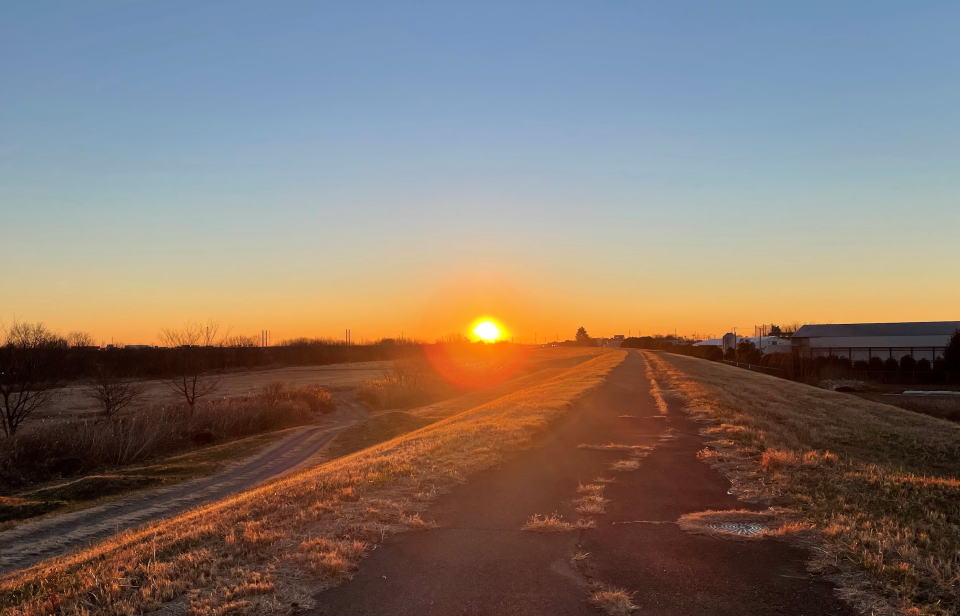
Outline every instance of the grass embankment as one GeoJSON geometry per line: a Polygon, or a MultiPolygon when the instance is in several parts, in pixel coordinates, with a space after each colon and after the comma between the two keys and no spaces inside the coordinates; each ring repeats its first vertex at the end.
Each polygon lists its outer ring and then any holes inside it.
{"type": "Polygon", "coordinates": [[[541,383],[576,365],[593,359],[602,351],[598,349],[551,349],[536,350],[530,360],[529,372],[506,381],[485,387],[439,402],[403,411],[391,411],[375,414],[365,422],[346,428],[335,437],[328,450],[331,457],[342,456],[382,442],[491,401],[513,392],[541,383]]]}
{"type": "Polygon", "coordinates": [[[910,614],[948,615],[960,613],[960,426],[893,407],[708,361],[676,355],[645,353],[657,378],[682,398],[693,415],[712,426],[704,431],[713,438],[703,456],[728,474],[738,495],[788,504],[817,530],[824,549],[816,564],[835,577],[844,594],[862,607],[879,612],[892,608],[910,614]]]}
{"type": "Polygon", "coordinates": [[[196,614],[254,613],[287,613],[293,603],[308,605],[311,593],[349,575],[365,551],[391,533],[425,525],[418,515],[432,498],[472,473],[492,466],[507,452],[529,446],[536,435],[569,410],[573,401],[598,383],[624,358],[624,352],[609,352],[549,380],[440,421],[419,430],[229,499],[106,541],[68,557],[52,560],[0,579],[0,605],[10,614],[139,614],[175,600],[174,610],[196,614]]]}
{"type": "Polygon", "coordinates": [[[62,513],[92,506],[111,498],[144,488],[165,485],[217,472],[230,462],[242,457],[253,455],[268,445],[298,429],[293,427],[257,435],[207,447],[162,459],[146,465],[136,465],[107,469],[100,473],[48,484],[40,488],[0,497],[0,531],[19,521],[54,511],[62,513]]]}

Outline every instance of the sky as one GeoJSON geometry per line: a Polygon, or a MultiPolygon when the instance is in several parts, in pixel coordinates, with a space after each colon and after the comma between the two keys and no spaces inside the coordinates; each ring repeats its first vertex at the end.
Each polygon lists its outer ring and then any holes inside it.
{"type": "Polygon", "coordinates": [[[270,329],[274,340],[298,336],[340,337],[350,327],[354,341],[400,335],[429,339],[462,332],[478,315],[494,315],[522,342],[570,338],[581,324],[593,335],[672,333],[706,336],[765,322],[960,320],[960,2],[436,2],[62,1],[5,1],[0,20],[0,323],[38,320],[59,331],[85,330],[102,342],[154,343],[161,329],[211,319],[239,335],[270,329]]]}

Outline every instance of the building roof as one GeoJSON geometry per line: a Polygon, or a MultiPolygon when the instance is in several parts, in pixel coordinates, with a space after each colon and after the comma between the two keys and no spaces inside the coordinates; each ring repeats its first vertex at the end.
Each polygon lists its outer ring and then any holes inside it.
{"type": "Polygon", "coordinates": [[[924,336],[938,335],[949,336],[960,328],[960,321],[946,321],[942,322],[911,322],[889,323],[837,324],[827,324],[805,325],[801,326],[794,335],[794,337],[812,338],[827,337],[924,336]]]}

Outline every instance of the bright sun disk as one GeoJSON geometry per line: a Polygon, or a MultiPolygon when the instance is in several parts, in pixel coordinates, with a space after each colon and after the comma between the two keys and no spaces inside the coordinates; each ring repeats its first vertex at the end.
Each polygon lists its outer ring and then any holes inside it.
{"type": "Polygon", "coordinates": [[[476,337],[485,342],[494,342],[501,338],[501,332],[496,323],[488,320],[483,320],[475,325],[472,331],[476,337]]]}

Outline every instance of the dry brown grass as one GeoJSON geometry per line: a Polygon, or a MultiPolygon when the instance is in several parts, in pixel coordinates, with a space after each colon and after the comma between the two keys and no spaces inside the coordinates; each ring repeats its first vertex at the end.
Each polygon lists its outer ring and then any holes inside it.
{"type": "Polygon", "coordinates": [[[618,460],[610,465],[610,470],[617,472],[629,472],[637,470],[640,466],[640,462],[635,459],[626,459],[622,460],[618,460]]]}
{"type": "Polygon", "coordinates": [[[42,614],[131,615],[154,610],[171,600],[176,613],[213,614],[235,609],[260,614],[288,610],[292,601],[308,608],[313,592],[346,576],[366,549],[359,544],[374,544],[392,533],[419,526],[417,515],[431,498],[475,472],[493,466],[505,453],[530,446],[535,436],[570,409],[572,401],[597,384],[626,354],[618,351],[603,354],[556,377],[375,446],[157,524],[123,534],[69,556],[45,562],[0,579],[0,606],[13,616],[38,616],[42,614]],[[262,585],[248,583],[257,574],[262,585]]]}
{"type": "Polygon", "coordinates": [[[817,565],[834,575],[850,599],[873,610],[894,609],[921,615],[946,616],[960,611],[960,426],[893,407],[708,361],[676,355],[645,353],[657,379],[680,393],[690,413],[710,426],[703,431],[711,440],[701,456],[727,474],[737,495],[758,500],[785,499],[823,538],[825,550],[817,565]],[[882,596],[889,607],[876,602],[882,596]]]}
{"type": "Polygon", "coordinates": [[[600,515],[606,513],[606,505],[610,500],[598,495],[587,495],[574,500],[577,512],[583,515],[600,515]]]}
{"type": "Polygon", "coordinates": [[[640,445],[629,445],[616,443],[599,444],[579,444],[578,448],[582,449],[602,451],[620,452],[641,453],[649,453],[652,449],[652,447],[640,445]]]}
{"type": "Polygon", "coordinates": [[[637,609],[637,606],[633,604],[631,594],[622,589],[610,587],[600,587],[592,592],[589,599],[591,604],[599,610],[610,616],[627,616],[637,609]]]}
{"type": "Polygon", "coordinates": [[[601,515],[606,513],[606,505],[611,501],[603,496],[606,487],[606,483],[596,482],[586,484],[579,484],[577,491],[579,496],[573,501],[577,512],[583,515],[601,515]]]}
{"type": "Polygon", "coordinates": [[[531,515],[527,521],[520,530],[536,532],[565,532],[577,529],[580,523],[573,523],[566,521],[560,514],[554,513],[549,515],[535,514],[531,515]]]}

